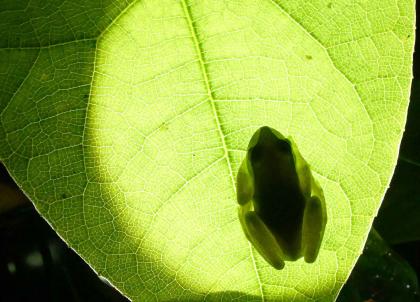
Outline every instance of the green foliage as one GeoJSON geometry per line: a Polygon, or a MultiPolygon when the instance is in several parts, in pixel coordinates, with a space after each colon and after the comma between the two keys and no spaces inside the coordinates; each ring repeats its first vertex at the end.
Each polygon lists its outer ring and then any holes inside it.
{"type": "Polygon", "coordinates": [[[0,157],[13,177],[56,231],[98,272],[133,300],[229,300],[233,297],[248,301],[333,301],[357,260],[394,169],[407,112],[414,36],[414,3],[410,1],[299,1],[295,0],[199,1],[173,0],[128,2],[122,1],[20,1],[4,0],[0,8],[0,157]],[[281,271],[274,270],[253,250],[243,234],[238,219],[234,180],[251,135],[262,125],[267,125],[293,137],[323,188],[327,205],[328,221],[321,249],[316,263],[293,262],[281,271]]]}
{"type": "Polygon", "coordinates": [[[394,252],[381,237],[374,228],[372,228],[366,243],[363,253],[359,259],[350,277],[340,293],[337,302],[364,301],[416,302],[419,298],[419,290],[417,277],[415,272],[408,263],[394,252]]]}

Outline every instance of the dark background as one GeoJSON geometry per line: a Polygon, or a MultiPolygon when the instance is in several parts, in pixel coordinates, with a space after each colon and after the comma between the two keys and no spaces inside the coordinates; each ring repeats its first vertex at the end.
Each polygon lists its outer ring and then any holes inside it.
{"type": "MultiPolygon", "coordinates": [[[[374,226],[377,232],[372,231],[362,255],[339,296],[338,301],[364,301],[368,302],[383,301],[419,301],[418,278],[420,274],[420,64],[419,48],[416,44],[414,56],[414,77],[407,124],[402,143],[397,167],[374,226]]],[[[0,166],[0,301],[123,301],[129,301],[117,291],[97,276],[95,272],[73,251],[65,244],[35,210],[33,206],[18,189],[4,167],[0,166]]]]}

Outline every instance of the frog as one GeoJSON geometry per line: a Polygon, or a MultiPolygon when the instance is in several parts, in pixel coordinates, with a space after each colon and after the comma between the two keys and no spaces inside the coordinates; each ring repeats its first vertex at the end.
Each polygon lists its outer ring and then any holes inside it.
{"type": "Polygon", "coordinates": [[[285,261],[295,261],[303,257],[306,263],[313,263],[317,259],[324,233],[327,220],[326,205],[323,190],[312,174],[310,166],[302,156],[292,138],[283,136],[279,131],[267,126],[263,126],[256,130],[249,142],[245,157],[239,168],[237,176],[237,200],[239,205],[238,212],[239,220],[246,237],[252,245],[267,263],[278,270],[284,269],[285,261]]]}

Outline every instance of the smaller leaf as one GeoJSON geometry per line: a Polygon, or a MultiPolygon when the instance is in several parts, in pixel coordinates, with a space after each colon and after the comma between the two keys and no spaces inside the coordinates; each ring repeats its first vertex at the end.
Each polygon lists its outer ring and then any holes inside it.
{"type": "Polygon", "coordinates": [[[375,229],[372,228],[370,233],[363,253],[359,259],[350,277],[340,293],[337,302],[358,301],[403,301],[408,302],[413,301],[418,301],[419,295],[418,280],[415,272],[407,262],[390,249],[386,242],[380,236],[375,229]]]}

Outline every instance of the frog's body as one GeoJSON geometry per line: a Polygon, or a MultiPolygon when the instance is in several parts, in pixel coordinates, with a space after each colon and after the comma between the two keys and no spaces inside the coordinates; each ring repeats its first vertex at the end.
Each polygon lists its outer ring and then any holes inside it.
{"type": "Polygon", "coordinates": [[[293,261],[304,256],[306,262],[312,262],[316,260],[326,223],[326,214],[324,197],[321,189],[314,179],[307,164],[298,151],[296,146],[291,139],[287,139],[274,129],[267,127],[261,127],[252,137],[248,147],[247,155],[238,173],[238,188],[239,216],[242,226],[247,237],[263,257],[275,268],[280,269],[284,267],[284,260],[293,261]]]}

